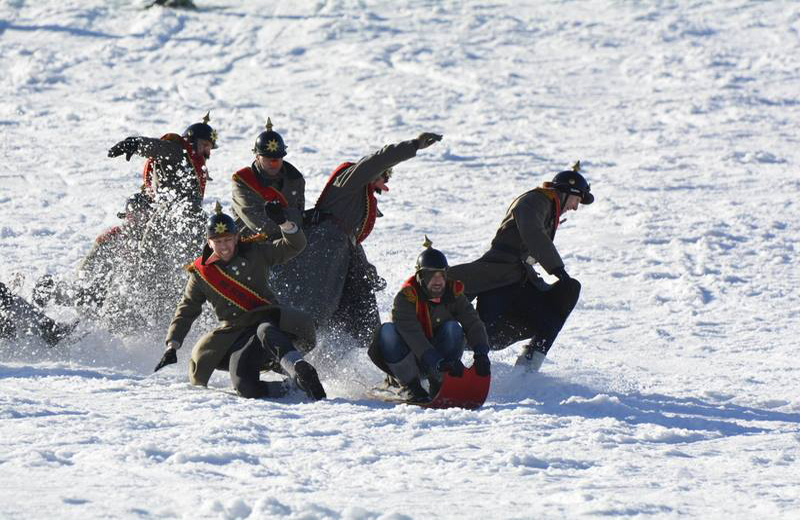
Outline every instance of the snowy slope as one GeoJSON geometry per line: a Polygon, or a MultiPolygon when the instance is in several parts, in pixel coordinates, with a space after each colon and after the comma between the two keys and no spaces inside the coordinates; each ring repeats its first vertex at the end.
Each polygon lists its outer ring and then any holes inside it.
{"type": "MultiPolygon", "coordinates": [[[[363,391],[381,377],[362,351],[341,358],[325,341],[314,355],[332,399],[310,404],[295,396],[276,401],[248,401],[235,397],[224,373],[213,378],[211,390],[188,385],[184,350],[178,366],[150,375],[161,353],[164,330],[123,337],[95,328],[70,348],[50,350],[31,342],[0,342],[0,518],[182,517],[191,518],[561,518],[588,517],[800,518],[800,399],[797,388],[800,323],[798,136],[800,57],[800,4],[793,2],[532,2],[414,1],[406,3],[343,0],[290,2],[198,0],[199,12],[138,8],[145,2],[7,0],[0,4],[0,246],[1,278],[27,296],[41,273],[68,275],[139,183],[141,162],[106,158],[106,149],[125,136],[181,131],[209,110],[221,141],[211,160],[206,204],[229,203],[229,174],[250,162],[252,143],[268,115],[288,143],[290,159],[307,177],[307,201],[313,202],[333,166],[423,131],[443,132],[445,140],[397,168],[379,220],[364,247],[391,288],[378,297],[385,317],[396,287],[408,276],[425,233],[458,264],[484,252],[510,200],[581,158],[597,202],[570,215],[555,239],[570,273],[584,284],[581,300],[539,375],[527,376],[511,371],[519,347],[492,353],[494,380],[488,403],[479,411],[435,411],[370,402],[363,391]]],[[[71,310],[52,307],[51,314],[67,319],[71,310]]]]}

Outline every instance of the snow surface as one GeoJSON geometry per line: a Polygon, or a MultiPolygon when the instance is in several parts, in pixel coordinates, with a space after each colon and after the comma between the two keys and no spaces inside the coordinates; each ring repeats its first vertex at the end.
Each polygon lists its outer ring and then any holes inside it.
{"type": "MultiPolygon", "coordinates": [[[[124,338],[98,328],[65,349],[22,341],[0,344],[0,518],[184,517],[189,518],[568,518],[583,517],[800,518],[800,399],[798,395],[800,192],[798,137],[800,58],[800,3],[778,1],[531,2],[318,0],[297,2],[198,0],[199,12],[140,8],[143,2],[6,0],[0,3],[0,278],[27,296],[41,274],[68,275],[139,183],[141,160],[107,159],[105,150],[125,136],[179,132],[210,109],[221,140],[211,159],[207,209],[218,199],[229,206],[229,174],[250,162],[252,143],[268,115],[287,141],[291,160],[307,177],[307,200],[313,202],[333,166],[423,131],[442,132],[445,140],[397,168],[378,224],[364,247],[391,287],[379,296],[382,315],[387,317],[392,294],[409,272],[426,233],[454,264],[483,254],[510,200],[581,158],[597,202],[569,216],[556,238],[569,272],[583,283],[582,298],[539,375],[521,375],[511,369],[520,346],[492,353],[494,380],[487,404],[478,411],[428,410],[369,401],[364,390],[381,378],[362,350],[341,356],[329,341],[313,354],[331,399],[310,404],[297,394],[274,402],[236,398],[223,372],[205,390],[187,384],[185,349],[178,366],[150,374],[162,351],[163,329],[124,338]]],[[[50,314],[68,320],[71,310],[53,307],[50,314]]]]}

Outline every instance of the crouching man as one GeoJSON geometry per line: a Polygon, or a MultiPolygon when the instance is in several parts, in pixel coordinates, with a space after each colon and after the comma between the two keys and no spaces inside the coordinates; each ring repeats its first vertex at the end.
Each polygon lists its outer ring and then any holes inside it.
{"type": "Polygon", "coordinates": [[[313,400],[323,399],[326,395],[313,366],[303,359],[293,342],[304,343],[306,352],[315,346],[315,332],[312,319],[305,313],[279,304],[266,281],[270,266],[286,262],[296,256],[306,245],[305,235],[297,225],[287,220],[283,209],[278,202],[265,204],[265,212],[281,230],[282,238],[272,241],[242,241],[234,220],[222,212],[219,204],[208,222],[207,231],[208,242],[201,256],[188,266],[189,278],[166,335],[167,348],[155,370],[177,362],[177,353],[193,322],[201,314],[203,302],[209,301],[221,324],[205,335],[194,346],[189,366],[189,376],[192,384],[206,386],[214,369],[228,370],[234,388],[240,396],[251,398],[277,397],[286,393],[283,383],[260,381],[259,374],[262,368],[278,365],[313,400]]]}
{"type": "Polygon", "coordinates": [[[380,326],[368,351],[371,360],[388,375],[387,382],[390,386],[399,386],[399,396],[411,403],[426,403],[436,396],[444,373],[460,378],[465,370],[461,360],[466,342],[473,351],[475,371],[479,376],[489,376],[488,340],[484,325],[463,293],[463,286],[460,281],[447,279],[448,260],[441,251],[432,248],[426,237],[425,249],[417,258],[415,275],[408,279],[395,297],[392,310],[392,321],[380,326]],[[422,387],[421,380],[428,377],[429,392],[422,387]]]}
{"type": "Polygon", "coordinates": [[[555,234],[563,215],[570,211],[578,211],[579,204],[588,205],[595,201],[589,184],[580,172],[580,162],[576,162],[572,169],[560,172],[552,180],[517,197],[510,205],[488,251],[480,258],[470,263],[453,266],[450,274],[463,281],[467,294],[477,297],[477,310],[487,329],[492,349],[497,350],[503,349],[521,340],[530,340],[515,363],[531,372],[537,372],[578,300],[581,289],[581,283],[567,274],[564,264],[554,243],[555,234]],[[551,285],[545,282],[533,266],[537,264],[550,274],[557,277],[558,281],[551,285]]]}

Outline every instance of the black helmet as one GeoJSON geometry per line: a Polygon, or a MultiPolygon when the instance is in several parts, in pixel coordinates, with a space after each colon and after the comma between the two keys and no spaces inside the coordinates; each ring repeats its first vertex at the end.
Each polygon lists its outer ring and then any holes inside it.
{"type": "Polygon", "coordinates": [[[238,229],[236,224],[232,217],[222,212],[222,208],[218,201],[215,206],[214,214],[208,219],[207,228],[207,238],[213,238],[224,235],[237,233],[238,229]]]}
{"type": "Polygon", "coordinates": [[[419,255],[416,262],[416,270],[418,274],[421,271],[444,271],[448,269],[448,263],[444,254],[440,251],[431,247],[432,243],[426,235],[424,244],[423,244],[426,249],[421,253],[419,255]]]}
{"type": "Polygon", "coordinates": [[[195,123],[191,125],[184,131],[183,136],[193,143],[200,138],[211,142],[213,150],[217,148],[217,133],[208,123],[210,120],[210,112],[207,112],[201,123],[195,123]]]}
{"type": "Polygon", "coordinates": [[[256,139],[253,151],[256,155],[264,156],[275,159],[282,158],[287,154],[285,145],[283,139],[280,134],[271,129],[273,126],[269,117],[266,124],[266,130],[260,133],[256,139]]]}
{"type": "Polygon", "coordinates": [[[590,191],[590,185],[583,176],[579,173],[580,167],[580,161],[577,161],[570,170],[563,171],[556,174],[551,183],[554,188],[563,192],[580,196],[582,204],[590,204],[594,201],[594,197],[590,191]]]}

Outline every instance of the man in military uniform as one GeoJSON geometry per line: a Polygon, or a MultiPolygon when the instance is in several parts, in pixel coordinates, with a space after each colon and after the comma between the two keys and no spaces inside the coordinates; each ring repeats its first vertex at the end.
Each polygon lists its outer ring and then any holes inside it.
{"type": "Polygon", "coordinates": [[[378,276],[376,268],[367,260],[362,244],[372,230],[376,219],[379,215],[376,196],[389,190],[387,185],[394,166],[415,156],[418,150],[424,149],[441,140],[442,136],[434,133],[422,133],[417,138],[386,146],[354,163],[346,162],[338,166],[331,174],[313,209],[306,212],[309,238],[309,246],[296,260],[275,273],[280,285],[281,295],[313,316],[318,327],[332,326],[336,332],[342,332],[354,338],[362,346],[368,346],[373,332],[380,323],[375,291],[385,289],[385,281],[378,276]]]}
{"type": "Polygon", "coordinates": [[[143,173],[143,184],[140,190],[128,199],[124,213],[118,214],[124,222],[105,231],[97,237],[91,249],[79,266],[76,280],[57,280],[48,274],[44,276],[35,284],[33,301],[43,308],[53,297],[58,304],[77,304],[84,311],[100,314],[110,319],[114,327],[142,324],[141,310],[146,309],[156,316],[168,311],[161,306],[161,302],[174,302],[180,293],[181,281],[177,275],[187,259],[196,256],[203,247],[205,216],[201,207],[208,176],[206,162],[217,145],[217,133],[209,124],[209,113],[200,122],[190,125],[182,135],[169,133],[158,139],[137,136],[124,139],[109,149],[108,157],[124,156],[129,161],[134,154],[146,157],[143,173]]]}
{"type": "Polygon", "coordinates": [[[147,158],[143,173],[143,190],[152,200],[152,213],[144,224],[139,245],[139,254],[134,257],[134,265],[127,267],[122,273],[126,280],[122,283],[129,288],[125,292],[125,299],[131,300],[131,307],[148,310],[151,321],[168,314],[171,304],[180,293],[181,280],[178,273],[186,260],[199,254],[203,246],[206,217],[202,205],[206,184],[210,179],[206,165],[212,150],[217,148],[217,132],[209,125],[210,117],[207,113],[201,122],[190,125],[182,135],[168,133],[159,139],[143,137],[129,137],[113,146],[108,153],[110,157],[139,155],[147,158]],[[150,301],[151,305],[141,305],[144,300],[150,301]]]}
{"type": "Polygon", "coordinates": [[[23,335],[37,336],[43,339],[48,346],[54,346],[68,336],[78,323],[66,324],[54,321],[28,302],[11,292],[6,285],[0,282],[0,338],[9,339],[19,337],[23,335]]]}
{"type": "Polygon", "coordinates": [[[167,201],[187,201],[198,207],[202,202],[206,184],[210,180],[205,162],[210,158],[212,150],[217,148],[217,133],[209,124],[210,118],[208,112],[201,122],[190,125],[182,135],[168,133],[158,139],[139,136],[128,137],[111,147],[108,152],[109,158],[124,155],[128,162],[134,154],[147,158],[143,172],[143,188],[150,198],[156,202],[167,201]]]}
{"type": "Polygon", "coordinates": [[[518,341],[531,338],[516,363],[537,372],[578,299],[582,285],[568,274],[553,241],[562,214],[578,208],[579,204],[591,204],[594,199],[588,183],[579,172],[579,162],[570,170],[559,172],[551,182],[545,182],[543,186],[523,193],[512,202],[491,244],[489,251],[476,261],[451,267],[450,275],[464,282],[467,294],[478,297],[477,310],[487,329],[492,350],[503,349],[518,341]],[[548,273],[557,277],[558,281],[549,286],[532,267],[537,263],[548,273]]]}
{"type": "Polygon", "coordinates": [[[490,370],[488,339],[484,325],[463,292],[463,284],[449,276],[447,259],[443,253],[431,247],[426,237],[426,248],[417,258],[415,275],[407,280],[395,297],[392,312],[392,321],[381,325],[367,353],[375,364],[391,377],[386,379],[389,384],[399,383],[401,397],[413,403],[425,403],[435,396],[440,385],[443,372],[458,377],[463,376],[464,367],[461,361],[466,342],[473,352],[476,373],[481,376],[489,376],[490,370]],[[420,380],[423,374],[428,375],[430,394],[424,390],[420,380]]]}
{"type": "Polygon", "coordinates": [[[271,266],[288,261],[302,251],[306,244],[306,238],[300,227],[286,218],[283,208],[276,201],[265,204],[265,213],[282,231],[282,238],[272,241],[260,240],[242,241],[234,220],[217,206],[217,212],[209,219],[207,231],[208,241],[201,256],[188,266],[189,278],[166,335],[167,348],[155,370],[177,361],[177,354],[193,322],[201,314],[203,302],[209,301],[220,322],[218,327],[201,338],[194,347],[189,366],[189,376],[192,384],[206,386],[214,369],[228,370],[235,390],[243,397],[255,398],[281,396],[285,391],[281,384],[271,384],[259,379],[260,369],[277,363],[312,399],[323,399],[325,393],[314,367],[305,360],[292,341],[304,344],[307,352],[315,346],[315,331],[311,318],[304,313],[280,304],[266,282],[266,276],[271,266]]]}
{"type": "Polygon", "coordinates": [[[301,226],[305,202],[304,196],[305,182],[302,174],[290,163],[284,159],[287,153],[284,141],[280,134],[272,129],[272,121],[268,118],[265,130],[258,135],[254,147],[255,159],[250,167],[241,169],[233,175],[233,209],[237,224],[245,236],[261,234],[270,239],[279,238],[281,233],[278,227],[264,215],[263,206],[266,201],[277,200],[286,206],[287,219],[301,226]]]}

